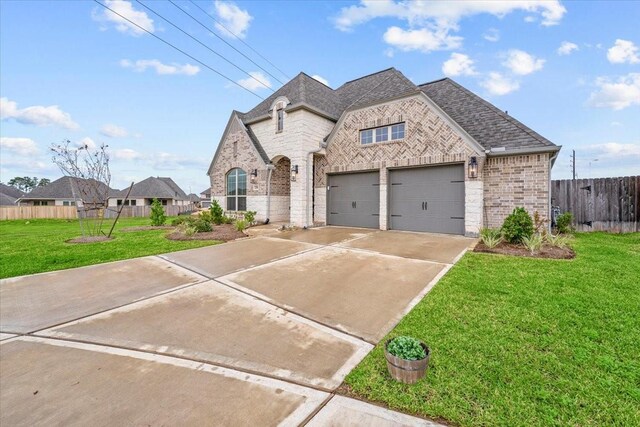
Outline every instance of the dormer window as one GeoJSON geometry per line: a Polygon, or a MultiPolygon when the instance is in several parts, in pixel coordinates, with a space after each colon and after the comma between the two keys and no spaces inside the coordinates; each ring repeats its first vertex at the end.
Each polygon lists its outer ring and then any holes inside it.
{"type": "Polygon", "coordinates": [[[283,108],[278,108],[276,111],[277,126],[276,129],[277,132],[282,132],[283,130],[284,112],[283,108]]]}

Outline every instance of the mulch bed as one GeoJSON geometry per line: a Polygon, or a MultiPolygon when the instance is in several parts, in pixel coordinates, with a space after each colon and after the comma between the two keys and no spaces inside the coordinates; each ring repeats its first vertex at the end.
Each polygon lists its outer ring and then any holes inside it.
{"type": "Polygon", "coordinates": [[[133,226],[131,227],[126,227],[119,230],[119,231],[124,232],[149,231],[147,230],[166,230],[173,229],[176,227],[170,226],[133,226]]]}
{"type": "Polygon", "coordinates": [[[186,236],[181,230],[177,230],[167,235],[167,238],[171,240],[179,240],[183,241],[190,240],[211,240],[228,241],[246,237],[248,236],[242,232],[236,230],[234,226],[230,224],[224,224],[220,225],[214,225],[212,232],[195,233],[193,236],[186,236]]]}
{"type": "Polygon", "coordinates": [[[503,242],[493,248],[489,248],[481,242],[479,242],[474,249],[474,252],[490,253],[517,256],[537,258],[558,259],[571,259],[575,258],[575,253],[570,247],[563,248],[547,245],[543,245],[539,251],[533,254],[526,248],[524,246],[503,242]]]}
{"type": "Polygon", "coordinates": [[[112,238],[109,238],[105,236],[88,236],[86,237],[80,237],[72,239],[66,241],[66,243],[92,243],[108,241],[113,240],[112,238]]]}

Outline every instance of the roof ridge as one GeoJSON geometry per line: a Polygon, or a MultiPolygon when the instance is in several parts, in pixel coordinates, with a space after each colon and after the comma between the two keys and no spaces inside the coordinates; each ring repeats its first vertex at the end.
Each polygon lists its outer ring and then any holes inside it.
{"type": "Polygon", "coordinates": [[[447,78],[446,78],[440,80],[447,80],[458,88],[462,90],[466,97],[470,98],[474,97],[478,99],[487,106],[495,112],[502,118],[510,122],[521,130],[525,132],[540,142],[545,143],[552,143],[546,138],[536,132],[515,118],[507,114],[480,96],[475,94],[458,83],[452,79],[447,78]]]}
{"type": "Polygon", "coordinates": [[[318,83],[335,92],[335,89],[332,88],[326,84],[325,84],[312,76],[309,75],[303,71],[302,70],[299,74],[303,75],[308,78],[318,83]]]}
{"type": "Polygon", "coordinates": [[[447,80],[449,80],[453,82],[453,80],[448,77],[444,77],[442,78],[424,83],[416,85],[419,87],[426,86],[435,83],[447,80]]]}
{"type": "Polygon", "coordinates": [[[375,72],[371,73],[367,75],[356,78],[343,83],[340,87],[336,89],[336,90],[350,83],[378,74],[391,70],[395,70],[395,67],[389,67],[389,68],[375,72]]]}

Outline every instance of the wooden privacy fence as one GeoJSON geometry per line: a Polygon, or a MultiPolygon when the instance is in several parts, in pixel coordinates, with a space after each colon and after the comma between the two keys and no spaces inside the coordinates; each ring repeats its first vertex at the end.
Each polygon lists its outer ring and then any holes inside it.
{"type": "Polygon", "coordinates": [[[552,206],[558,206],[561,214],[568,211],[574,215],[574,225],[578,231],[640,232],[639,218],[640,202],[640,175],[631,177],[607,178],[567,180],[555,180],[551,182],[551,200],[552,206]]]}
{"type": "MultiPolygon", "coordinates": [[[[75,219],[78,217],[77,208],[74,206],[14,206],[4,207],[0,207],[0,220],[42,219],[75,219]]],[[[150,217],[151,206],[125,206],[122,211],[121,217],[150,217]]],[[[167,216],[175,216],[183,212],[195,209],[194,204],[183,206],[175,206],[171,205],[163,207],[167,216]]],[[[117,217],[117,207],[112,207],[104,211],[104,217],[110,219],[117,217]]]]}

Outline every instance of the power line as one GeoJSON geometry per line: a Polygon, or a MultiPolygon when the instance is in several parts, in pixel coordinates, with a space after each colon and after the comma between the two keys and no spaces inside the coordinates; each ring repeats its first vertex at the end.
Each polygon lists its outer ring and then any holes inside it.
{"type": "Polygon", "coordinates": [[[184,55],[197,62],[201,65],[217,74],[232,83],[240,87],[246,91],[254,95],[259,98],[264,100],[264,98],[256,93],[245,87],[241,85],[232,79],[199,60],[194,57],[186,52],[160,37],[154,34],[146,29],[120,14],[104,4],[97,0],[92,0],[96,3],[140,29],[150,35],[178,51],[184,55]]]}
{"type": "Polygon", "coordinates": [[[172,0],[168,0],[172,5],[177,8],[196,22],[206,30],[223,42],[252,63],[270,76],[281,84],[286,84],[282,81],[258,64],[245,54],[232,45],[217,34],[195,17],[178,5],[172,0]]]}
{"type": "Polygon", "coordinates": [[[255,53],[277,70],[284,76],[288,79],[291,78],[283,71],[261,54],[252,47],[229,29],[223,24],[219,21],[213,16],[197,4],[192,0],[189,0],[190,4],[191,3],[216,22],[219,25],[227,31],[233,36],[255,53]]]}
{"type": "Polygon", "coordinates": [[[172,26],[216,55],[234,67],[242,72],[250,78],[254,80],[266,88],[274,91],[265,83],[255,77],[248,72],[208,46],[197,38],[193,36],[151,8],[143,3],[139,0],[134,0],[139,4],[154,14],[159,17],[172,26]]]}

